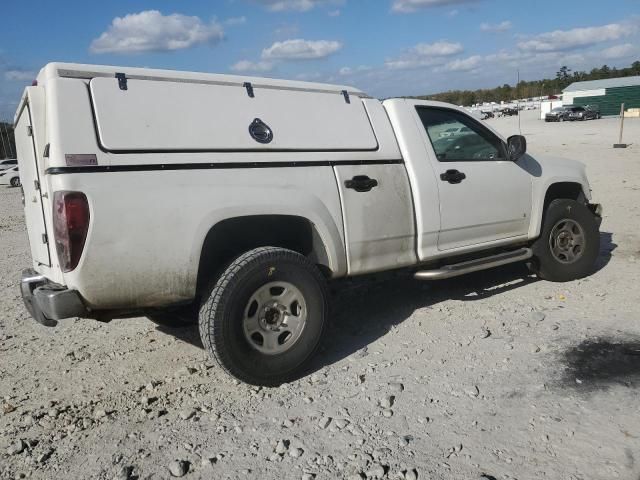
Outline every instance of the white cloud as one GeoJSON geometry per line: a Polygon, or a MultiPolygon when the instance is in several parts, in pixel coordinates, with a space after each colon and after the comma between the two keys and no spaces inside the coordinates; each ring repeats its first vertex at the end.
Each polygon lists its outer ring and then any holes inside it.
{"type": "Polygon", "coordinates": [[[296,75],[295,77],[297,80],[306,81],[316,81],[323,80],[325,79],[324,75],[318,72],[304,72],[306,73],[301,73],[296,75]]]}
{"type": "Polygon", "coordinates": [[[437,65],[445,62],[446,58],[460,53],[464,50],[462,44],[450,42],[442,40],[429,44],[425,43],[417,44],[399,57],[394,59],[390,59],[385,62],[386,67],[392,69],[406,69],[437,65]]]}
{"type": "Polygon", "coordinates": [[[346,66],[339,69],[338,74],[344,76],[352,75],[354,74],[368,71],[372,70],[372,67],[365,65],[359,65],[361,66],[353,67],[346,67],[346,66]]]}
{"type": "Polygon", "coordinates": [[[343,4],[342,0],[254,0],[254,2],[262,4],[270,11],[293,11],[306,12],[318,6],[328,4],[343,4]]]}
{"type": "Polygon", "coordinates": [[[467,58],[454,60],[446,64],[444,68],[448,71],[469,71],[474,69],[480,66],[483,61],[483,57],[478,55],[474,55],[467,58]]]}
{"type": "Polygon", "coordinates": [[[222,26],[214,20],[206,25],[199,17],[176,14],[164,15],[155,9],[114,18],[109,28],[91,43],[90,50],[94,53],[136,53],[150,51],[173,51],[192,47],[199,44],[214,44],[222,40],[224,33],[222,26]]]}
{"type": "Polygon", "coordinates": [[[601,53],[604,59],[617,59],[622,58],[629,57],[637,53],[638,49],[635,45],[628,43],[622,44],[613,46],[605,49],[601,53]]]}
{"type": "Polygon", "coordinates": [[[291,39],[280,42],[276,42],[262,51],[262,60],[303,60],[324,58],[336,52],[342,48],[342,43],[337,41],[321,40],[316,41],[300,39],[291,39]]]}
{"type": "Polygon", "coordinates": [[[393,0],[391,11],[399,13],[410,13],[422,9],[445,6],[475,3],[480,0],[393,0]]]}
{"type": "Polygon", "coordinates": [[[240,60],[230,67],[232,71],[240,73],[249,72],[267,72],[272,70],[274,66],[273,63],[264,61],[254,62],[247,60],[240,60]]]}
{"type": "Polygon", "coordinates": [[[274,30],[274,35],[281,38],[286,37],[290,37],[298,34],[300,30],[297,25],[282,25],[274,30]]]}
{"type": "Polygon", "coordinates": [[[232,17],[225,20],[224,23],[225,25],[232,26],[241,25],[245,24],[247,20],[245,16],[242,16],[238,17],[232,17]]]}
{"type": "Polygon", "coordinates": [[[331,17],[336,17],[340,16],[341,12],[340,9],[335,9],[337,10],[332,10],[328,12],[328,15],[331,17]]]}
{"type": "Polygon", "coordinates": [[[526,51],[545,52],[569,50],[579,48],[588,47],[606,41],[611,41],[632,35],[638,31],[638,27],[630,23],[614,23],[606,25],[593,27],[576,28],[569,30],[558,30],[537,35],[528,40],[524,40],[518,43],[518,47],[522,50],[526,51]]]}
{"type": "Polygon", "coordinates": [[[512,21],[504,21],[497,24],[483,23],[480,26],[480,30],[486,32],[499,33],[509,31],[512,27],[512,21]]]}
{"type": "Polygon", "coordinates": [[[421,43],[412,48],[411,51],[415,52],[417,55],[424,56],[437,57],[454,55],[463,51],[463,46],[459,43],[455,43],[444,41],[439,41],[431,44],[421,43]]]}
{"type": "Polygon", "coordinates": [[[9,70],[4,72],[4,78],[8,81],[16,81],[21,82],[28,81],[32,81],[37,77],[37,73],[33,71],[21,70],[9,70]]]}

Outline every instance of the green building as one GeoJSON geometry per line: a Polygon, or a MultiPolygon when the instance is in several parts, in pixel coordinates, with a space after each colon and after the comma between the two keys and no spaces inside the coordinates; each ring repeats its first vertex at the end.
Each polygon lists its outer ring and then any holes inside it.
{"type": "Polygon", "coordinates": [[[633,77],[614,78],[598,80],[577,82],[573,83],[563,90],[563,104],[580,106],[591,105],[598,105],[601,115],[619,115],[622,102],[625,104],[625,109],[634,108],[640,108],[640,76],[631,76],[633,77]]]}

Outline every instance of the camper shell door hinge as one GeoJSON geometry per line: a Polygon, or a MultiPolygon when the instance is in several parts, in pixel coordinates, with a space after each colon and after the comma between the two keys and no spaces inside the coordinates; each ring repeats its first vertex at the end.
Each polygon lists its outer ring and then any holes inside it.
{"type": "Polygon", "coordinates": [[[122,90],[127,90],[128,88],[126,74],[124,73],[117,73],[116,72],[115,77],[118,81],[119,89],[122,90]]]}
{"type": "Polygon", "coordinates": [[[245,82],[244,81],[243,86],[246,90],[247,94],[250,98],[254,98],[254,92],[252,84],[249,82],[245,82]]]}

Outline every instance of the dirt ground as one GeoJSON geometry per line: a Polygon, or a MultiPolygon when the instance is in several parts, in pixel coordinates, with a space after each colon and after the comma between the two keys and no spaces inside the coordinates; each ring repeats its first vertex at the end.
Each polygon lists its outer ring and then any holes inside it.
{"type": "MultiPolygon", "coordinates": [[[[523,112],[522,127],[532,154],[549,153],[586,162],[595,199],[604,205],[601,254],[595,274],[578,281],[559,285],[538,280],[519,265],[436,283],[400,280],[342,286],[336,296],[332,328],[310,376],[276,389],[251,388],[224,375],[204,353],[195,328],[163,329],[142,318],[101,323],[75,319],[61,322],[57,328],[44,328],[30,319],[19,296],[18,281],[21,270],[31,265],[19,189],[0,188],[0,478],[69,479],[162,479],[185,473],[185,478],[334,479],[631,479],[640,479],[640,271],[640,120],[628,120],[624,130],[628,149],[612,149],[617,139],[617,119],[545,125],[533,112],[523,112]]],[[[504,134],[518,133],[516,117],[488,121],[504,134]]]]}

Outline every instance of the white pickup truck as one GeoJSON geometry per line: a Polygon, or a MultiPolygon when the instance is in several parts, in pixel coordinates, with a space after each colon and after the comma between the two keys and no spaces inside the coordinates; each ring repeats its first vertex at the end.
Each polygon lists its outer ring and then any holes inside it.
{"type": "Polygon", "coordinates": [[[418,280],[435,280],[525,260],[542,279],[565,282],[591,273],[599,251],[600,206],[593,203],[583,164],[573,161],[529,156],[523,136],[503,137],[459,108],[443,103],[405,99],[378,100],[350,87],[269,79],[144,69],[53,63],[43,68],[33,86],[26,88],[15,117],[16,140],[33,268],[24,272],[21,287],[24,303],[34,318],[46,326],[68,317],[109,319],[146,315],[159,322],[197,314],[203,345],[229,374],[249,383],[274,386],[300,376],[319,343],[329,317],[328,281],[339,278],[404,268],[418,280]]]}

